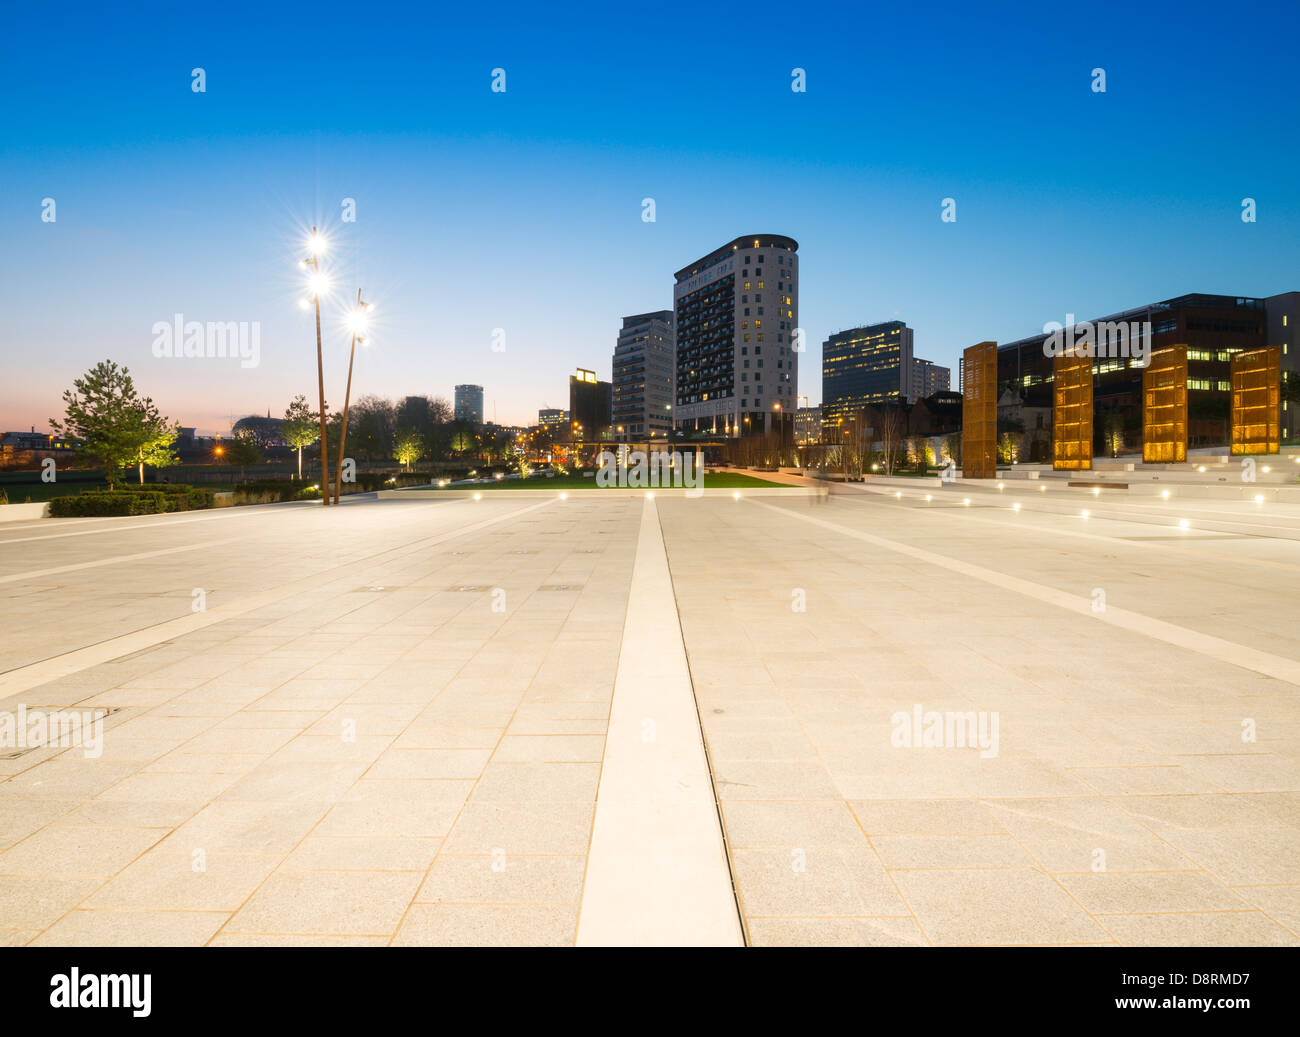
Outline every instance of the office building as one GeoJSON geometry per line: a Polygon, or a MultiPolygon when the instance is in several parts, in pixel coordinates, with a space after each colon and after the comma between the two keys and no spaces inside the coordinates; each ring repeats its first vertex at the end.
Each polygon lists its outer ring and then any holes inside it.
{"type": "Polygon", "coordinates": [[[672,329],[673,317],[672,311],[657,311],[624,317],[613,357],[613,389],[612,422],[616,439],[670,438],[673,426],[674,348],[672,329]]]}
{"type": "Polygon", "coordinates": [[[825,428],[840,424],[867,407],[901,402],[913,396],[911,390],[913,367],[913,332],[902,320],[849,329],[832,334],[823,345],[822,374],[822,421],[825,428]]]}
{"type": "Polygon", "coordinates": [[[821,407],[799,406],[796,412],[794,423],[794,443],[801,446],[821,442],[821,407]]]}
{"type": "MultiPolygon", "coordinates": [[[[1187,344],[1189,405],[1211,398],[1226,400],[1230,389],[1229,361],[1232,353],[1268,345],[1265,299],[1190,293],[1092,320],[1069,323],[1063,333],[1063,342],[1081,334],[1077,329],[1091,326],[1096,337],[1112,341],[1097,347],[1093,362],[1097,407],[1137,408],[1141,406],[1143,355],[1170,345],[1187,344]],[[1122,355],[1124,344],[1110,330],[1128,328],[1128,356],[1122,355]],[[1148,323],[1151,341],[1145,340],[1148,323]]],[[[998,346],[998,385],[1016,387],[1028,406],[1052,404],[1053,362],[1048,333],[1041,333],[998,346]]]]}
{"type": "Polygon", "coordinates": [[[798,326],[798,243],[792,238],[771,234],[740,237],[712,251],[676,273],[674,291],[674,329],[676,372],[675,434],[691,438],[768,434],[788,428],[796,406],[798,362],[794,332],[798,326]]]}
{"type": "MultiPolygon", "coordinates": [[[[1268,297],[1264,300],[1265,308],[1267,345],[1280,346],[1282,376],[1285,381],[1300,378],[1300,353],[1297,349],[1297,337],[1300,326],[1300,292],[1288,292],[1268,297]]],[[[1300,423],[1296,419],[1296,405],[1284,397],[1282,402],[1281,433],[1284,440],[1296,436],[1300,423]]]]}
{"type": "Polygon", "coordinates": [[[569,422],[570,438],[580,441],[608,439],[611,431],[612,387],[610,382],[599,380],[593,371],[579,368],[569,379],[570,418],[569,422]]]}
{"type": "MultiPolygon", "coordinates": [[[[1066,321],[1061,341],[1079,341],[1083,328],[1091,328],[1094,338],[1094,413],[1098,430],[1110,410],[1129,415],[1141,415],[1143,356],[1167,346],[1184,343],[1188,348],[1188,397],[1190,446],[1226,440],[1230,394],[1230,358],[1234,353],[1269,345],[1270,309],[1277,322],[1279,333],[1290,331],[1293,319],[1282,322],[1291,293],[1269,299],[1192,293],[1088,321],[1066,321]]],[[[1027,407],[1053,405],[1053,363],[1048,332],[998,346],[998,386],[1015,388],[1027,407]]],[[[1294,357],[1283,356],[1283,367],[1294,362],[1294,357]]]]}
{"type": "Polygon", "coordinates": [[[556,408],[541,408],[538,413],[538,426],[553,431],[558,431],[566,427],[569,419],[569,411],[556,408]]]}
{"type": "Polygon", "coordinates": [[[454,418],[458,421],[465,421],[477,426],[483,424],[483,397],[484,391],[481,385],[464,384],[454,386],[454,418]]]}
{"type": "Polygon", "coordinates": [[[913,401],[926,398],[937,392],[946,392],[950,390],[951,370],[920,358],[914,358],[912,362],[909,384],[906,394],[913,401]]]}

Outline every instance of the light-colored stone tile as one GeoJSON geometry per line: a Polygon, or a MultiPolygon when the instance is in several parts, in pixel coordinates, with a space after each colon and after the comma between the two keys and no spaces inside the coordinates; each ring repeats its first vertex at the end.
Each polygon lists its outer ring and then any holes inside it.
{"type": "Polygon", "coordinates": [[[283,858],[276,854],[203,853],[201,857],[193,853],[165,852],[160,847],[137,860],[91,896],[83,906],[93,909],[121,909],[165,911],[230,912],[238,908],[248,895],[262,883],[283,858]]]}
{"type": "Polygon", "coordinates": [[[1139,873],[1101,873],[1060,875],[1057,880],[1090,914],[1121,914],[1247,910],[1249,906],[1242,898],[1204,872],[1143,872],[1139,873]]]}
{"type": "Polygon", "coordinates": [[[577,919],[577,907],[545,905],[447,904],[420,904],[413,905],[394,941],[394,946],[572,946],[577,919]]]}
{"type": "Polygon", "coordinates": [[[1100,916],[1097,921],[1123,946],[1207,946],[1230,947],[1257,946],[1298,946],[1300,942],[1295,935],[1279,926],[1261,912],[1231,912],[1225,913],[1111,915],[1100,916]]]}
{"type": "Polygon", "coordinates": [[[66,815],[75,808],[77,802],[45,799],[32,800],[0,798],[0,850],[17,843],[56,819],[66,815]]]}
{"type": "Polygon", "coordinates": [[[391,941],[391,936],[353,936],[307,933],[271,933],[267,934],[247,933],[220,933],[210,941],[209,946],[218,947],[386,947],[391,941]]]}
{"type": "Polygon", "coordinates": [[[32,946],[86,947],[131,946],[170,947],[203,946],[209,941],[229,916],[223,912],[160,911],[134,910],[79,910],[71,911],[33,941],[32,946]]]}
{"type": "Polygon", "coordinates": [[[11,876],[0,875],[0,928],[27,929],[43,929],[54,923],[59,917],[79,904],[102,883],[103,879],[85,877],[11,876]]]}
{"type": "Polygon", "coordinates": [[[723,813],[729,845],[738,848],[844,847],[849,848],[865,847],[867,840],[844,802],[736,802],[724,802],[723,813]]]}
{"type": "Polygon", "coordinates": [[[312,933],[350,935],[390,935],[395,932],[422,879],[420,872],[377,872],[279,871],[266,881],[228,923],[226,933],[312,933]]]}
{"type": "Polygon", "coordinates": [[[365,775],[373,780],[410,779],[475,779],[480,775],[491,754],[489,749],[392,749],[383,753],[365,775]]]}
{"type": "Polygon", "coordinates": [[[1112,801],[1147,827],[1158,833],[1163,830],[1274,827],[1280,823],[1264,810],[1252,804],[1248,796],[1208,794],[1202,795],[1144,796],[1124,796],[1112,801]]]}
{"type": "Polygon", "coordinates": [[[444,850],[455,855],[481,855],[502,851],[509,857],[518,854],[585,854],[589,845],[594,814],[594,800],[571,799],[537,800],[522,803],[478,798],[477,793],[464,806],[449,835],[444,850]]]}
{"type": "Polygon", "coordinates": [[[448,903],[544,904],[577,904],[581,896],[585,859],[583,855],[544,855],[455,856],[444,854],[437,858],[416,898],[417,902],[448,903]]]}
{"type": "Polygon", "coordinates": [[[448,834],[463,808],[474,783],[460,780],[402,781],[363,780],[357,783],[342,800],[332,807],[314,832],[316,836],[327,837],[439,838],[448,834]]]}
{"type": "Polygon", "coordinates": [[[32,835],[16,846],[0,854],[0,874],[17,875],[74,876],[112,876],[161,839],[164,831],[148,828],[77,827],[50,826],[32,835]]]}
{"type": "Polygon", "coordinates": [[[1300,884],[1292,885],[1254,886],[1237,887],[1234,892],[1262,911],[1274,921],[1296,935],[1300,936],[1300,884]]]}
{"type": "Polygon", "coordinates": [[[227,787],[220,797],[225,800],[250,802],[339,801],[347,791],[368,769],[368,764],[352,762],[322,763],[284,763],[268,760],[227,787]]]}
{"type": "Polygon", "coordinates": [[[1043,872],[1027,869],[977,870],[905,871],[892,874],[903,896],[930,940],[937,945],[1044,945],[1109,943],[1109,937],[1062,888],[1043,872]]]}
{"type": "Polygon", "coordinates": [[[508,735],[502,738],[492,757],[495,761],[516,763],[531,762],[601,762],[605,746],[605,735],[508,735]]]}
{"type": "Polygon", "coordinates": [[[160,850],[188,854],[199,848],[211,853],[285,854],[291,851],[327,812],[327,805],[317,802],[246,802],[218,800],[209,804],[169,834],[160,850]]]}
{"type": "Polygon", "coordinates": [[[759,850],[737,849],[732,852],[733,868],[745,916],[853,916],[906,915],[908,909],[876,856],[868,849],[795,849],[786,850],[759,850]]]}
{"type": "Polygon", "coordinates": [[[433,838],[313,837],[306,838],[282,864],[283,871],[427,871],[437,852],[439,841],[433,838]]]}
{"type": "Polygon", "coordinates": [[[1006,830],[990,809],[976,800],[877,800],[855,801],[849,804],[868,836],[989,835],[1003,834],[1006,830]]]}
{"type": "Polygon", "coordinates": [[[1228,885],[1300,884],[1300,831],[1288,828],[1272,829],[1196,830],[1166,831],[1162,836],[1189,858],[1228,885]]]}
{"type": "Polygon", "coordinates": [[[1006,835],[973,835],[969,836],[880,836],[872,838],[872,844],[887,869],[1011,867],[1032,867],[1035,862],[1015,840],[1006,835]]]}
{"type": "Polygon", "coordinates": [[[911,917],[877,917],[873,918],[750,918],[748,925],[750,944],[756,947],[861,947],[926,946],[925,936],[911,917]]]}

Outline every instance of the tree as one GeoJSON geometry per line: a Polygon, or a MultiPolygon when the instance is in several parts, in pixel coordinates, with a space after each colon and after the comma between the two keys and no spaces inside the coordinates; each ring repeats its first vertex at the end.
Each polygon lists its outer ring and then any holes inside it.
{"type": "Polygon", "coordinates": [[[864,409],[851,414],[840,427],[841,435],[840,453],[842,470],[846,479],[860,481],[863,476],[875,432],[868,414],[864,409]]]}
{"type": "Polygon", "coordinates": [[[452,425],[450,442],[452,450],[459,454],[463,454],[475,447],[475,439],[472,428],[469,423],[462,420],[457,420],[452,425]]]}
{"type": "Polygon", "coordinates": [[[232,434],[249,433],[260,447],[264,451],[283,443],[283,421],[269,416],[249,415],[238,419],[232,428],[232,434]]]}
{"type": "Polygon", "coordinates": [[[63,394],[65,417],[63,421],[50,420],[51,428],[58,434],[77,441],[83,455],[101,466],[111,490],[127,464],[153,464],[167,452],[167,463],[171,461],[169,449],[180,430],[159,413],[151,398],[140,396],[126,367],[119,368],[112,360],[104,360],[74,381],[74,387],[63,394]]]}
{"type": "Polygon", "coordinates": [[[285,413],[280,435],[286,444],[298,453],[298,478],[302,479],[302,456],[303,448],[319,441],[319,413],[311,409],[304,395],[299,394],[292,400],[285,413]]]}
{"type": "Polygon", "coordinates": [[[1103,411],[1101,416],[1102,438],[1104,447],[1112,457],[1117,457],[1124,446],[1124,428],[1123,417],[1116,408],[1108,408],[1103,411]]]}
{"type": "Polygon", "coordinates": [[[902,415],[897,405],[881,407],[877,412],[879,424],[877,433],[881,443],[886,476],[892,476],[896,465],[902,437],[903,427],[902,415]]]}
{"type": "Polygon", "coordinates": [[[390,401],[370,393],[351,403],[348,427],[348,448],[355,456],[371,461],[388,459],[396,427],[395,417],[396,409],[390,401]]]}
{"type": "Polygon", "coordinates": [[[255,464],[262,459],[262,449],[255,434],[247,430],[241,430],[226,442],[224,455],[227,465],[239,465],[241,470],[241,482],[244,477],[244,469],[247,465],[255,464]]]}
{"type": "Polygon", "coordinates": [[[454,410],[451,404],[443,397],[430,397],[429,402],[429,421],[436,425],[444,425],[450,423],[454,416],[454,410]]]}
{"type": "Polygon", "coordinates": [[[145,465],[157,468],[176,464],[180,459],[173,454],[172,447],[179,435],[179,425],[170,423],[168,419],[160,414],[150,398],[142,400],[138,412],[143,438],[133,459],[138,468],[139,483],[143,485],[145,465]]]}
{"type": "Polygon", "coordinates": [[[412,463],[419,460],[424,454],[424,441],[418,429],[408,426],[398,430],[395,438],[394,457],[409,471],[412,463]]]}

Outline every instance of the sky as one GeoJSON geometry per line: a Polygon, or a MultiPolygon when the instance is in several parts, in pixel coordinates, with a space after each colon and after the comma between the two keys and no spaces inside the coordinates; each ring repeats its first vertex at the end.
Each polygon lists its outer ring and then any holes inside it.
{"type": "Polygon", "coordinates": [[[567,407],[567,377],[580,365],[607,377],[622,316],[672,307],[673,272],[740,235],[785,234],[800,242],[800,319],[808,344],[797,391],[820,402],[820,343],[836,329],[901,318],[914,329],[916,355],[950,367],[972,342],[1021,338],[1072,312],[1083,320],[1189,292],[1260,296],[1300,289],[1300,84],[1292,45],[1300,20],[1296,4],[1131,4],[847,5],[757,1],[743,5],[354,4],[33,4],[8,7],[0,25],[0,296],[6,307],[0,430],[45,428],[71,381],[101,359],[117,360],[172,419],[212,434],[249,412],[279,416],[297,392],[316,399],[315,334],[297,263],[310,225],[326,231],[331,292],[324,302],[326,399],[341,406],[350,343],[344,317],[358,287],[374,302],[373,330],[358,354],[352,394],[446,396],[462,381],[484,385],[486,418],[531,425],[540,406],[567,407]],[[260,362],[154,356],[155,323],[257,321],[260,362]],[[1243,198],[1255,199],[1256,222],[1242,222],[1243,198]],[[1093,92],[1093,68],[1105,69],[1106,92],[1093,92]],[[793,69],[804,69],[806,92],[791,90],[793,69]],[[945,197],[955,200],[956,221],[940,219],[945,197]],[[496,68],[505,69],[505,92],[491,91],[496,68]],[[655,222],[642,220],[644,198],[654,198],[655,222]],[[203,68],[206,91],[192,90],[194,68],[203,68]]]}

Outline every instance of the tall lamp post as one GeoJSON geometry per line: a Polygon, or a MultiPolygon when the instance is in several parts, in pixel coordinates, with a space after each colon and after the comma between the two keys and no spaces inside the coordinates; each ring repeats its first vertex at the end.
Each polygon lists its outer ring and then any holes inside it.
{"type": "Polygon", "coordinates": [[[319,270],[319,255],[325,251],[326,243],[314,225],[308,242],[309,256],[302,261],[302,267],[312,270],[309,282],[314,297],[318,375],[322,504],[326,506],[330,505],[328,482],[328,459],[326,425],[327,418],[323,382],[323,356],[320,305],[320,296],[328,287],[328,280],[319,270]]]}
{"type": "Polygon", "coordinates": [[[358,289],[356,307],[349,319],[352,334],[350,355],[342,423],[335,487],[335,504],[341,503],[341,484],[350,400],[350,388],[357,341],[365,342],[364,333],[366,329],[367,313],[371,304],[362,301],[361,289],[358,289]]]}

